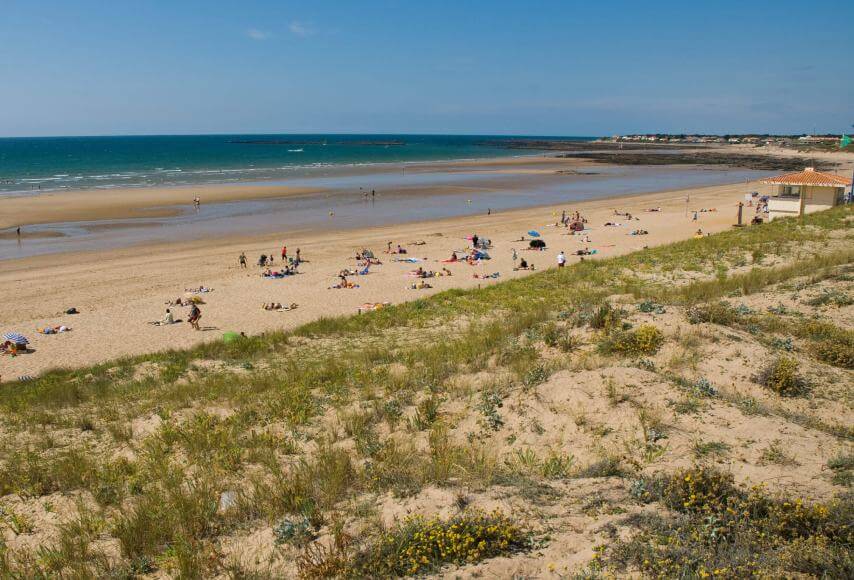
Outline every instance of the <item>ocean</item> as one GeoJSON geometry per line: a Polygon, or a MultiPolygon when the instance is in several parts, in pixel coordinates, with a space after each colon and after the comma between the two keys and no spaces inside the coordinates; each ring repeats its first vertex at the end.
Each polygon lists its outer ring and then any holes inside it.
{"type": "MultiPolygon", "coordinates": [[[[535,152],[504,147],[500,143],[516,139],[535,139],[539,137],[416,135],[253,134],[249,135],[50,137],[0,139],[0,196],[67,189],[96,189],[248,182],[300,177],[305,169],[326,166],[351,166],[511,156],[535,152]]],[[[592,140],[592,137],[563,137],[575,140],[592,140]]]]}

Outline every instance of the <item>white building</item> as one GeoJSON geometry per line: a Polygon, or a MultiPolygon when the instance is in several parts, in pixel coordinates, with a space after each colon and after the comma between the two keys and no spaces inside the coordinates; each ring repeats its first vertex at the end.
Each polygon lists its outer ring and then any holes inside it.
{"type": "Polygon", "coordinates": [[[787,174],[762,180],[762,183],[773,185],[775,190],[768,202],[769,216],[771,220],[781,217],[797,216],[831,208],[842,203],[844,199],[845,187],[851,185],[851,180],[838,175],[814,171],[813,167],[808,167],[803,172],[787,174]]]}

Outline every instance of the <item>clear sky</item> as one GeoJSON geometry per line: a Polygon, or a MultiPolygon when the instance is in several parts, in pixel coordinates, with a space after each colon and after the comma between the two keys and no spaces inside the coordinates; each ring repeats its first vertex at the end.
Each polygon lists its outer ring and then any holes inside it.
{"type": "Polygon", "coordinates": [[[312,1],[260,0],[0,0],[0,136],[256,132],[343,132],[604,135],[633,132],[848,132],[854,120],[854,0],[585,1],[367,0],[312,1]]]}

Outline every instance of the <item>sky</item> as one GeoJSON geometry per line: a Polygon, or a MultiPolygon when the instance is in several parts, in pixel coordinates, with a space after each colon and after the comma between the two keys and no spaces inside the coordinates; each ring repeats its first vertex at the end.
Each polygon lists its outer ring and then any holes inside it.
{"type": "Polygon", "coordinates": [[[770,132],[776,133],[849,132],[854,121],[854,1],[724,0],[672,1],[332,0],[305,1],[219,0],[0,0],[0,136],[235,133],[401,133],[562,135],[611,135],[637,132],[706,133],[770,132]]]}

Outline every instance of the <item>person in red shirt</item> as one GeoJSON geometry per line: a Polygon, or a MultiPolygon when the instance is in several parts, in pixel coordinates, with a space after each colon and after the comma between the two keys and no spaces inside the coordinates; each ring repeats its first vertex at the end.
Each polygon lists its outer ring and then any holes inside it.
{"type": "Polygon", "coordinates": [[[284,262],[287,258],[287,247],[283,245],[281,255],[282,257],[282,259],[284,262]]]}

